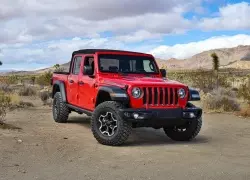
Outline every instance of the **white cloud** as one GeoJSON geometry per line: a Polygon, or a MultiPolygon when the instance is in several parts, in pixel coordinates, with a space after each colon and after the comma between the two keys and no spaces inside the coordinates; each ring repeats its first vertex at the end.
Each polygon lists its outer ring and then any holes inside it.
{"type": "Polygon", "coordinates": [[[1,58],[4,64],[14,65],[17,64],[21,64],[26,67],[29,64],[39,64],[44,67],[58,63],[64,63],[69,61],[71,57],[72,52],[79,49],[90,48],[98,48],[119,49],[146,52],[150,53],[160,58],[166,59],[174,57],[175,58],[187,58],[200,52],[212,49],[219,48],[227,48],[234,47],[240,45],[250,45],[250,35],[240,34],[242,35],[228,36],[220,36],[211,38],[201,41],[184,44],[177,44],[173,46],[157,46],[159,43],[152,41],[152,44],[148,45],[149,44],[134,47],[132,46],[128,46],[120,41],[113,38],[102,38],[82,39],[78,37],[74,37],[73,39],[64,40],[50,41],[42,43],[37,43],[29,46],[25,45],[15,46],[13,45],[2,47],[1,58]],[[13,54],[17,54],[19,56],[13,56],[13,54]]]}
{"type": "Polygon", "coordinates": [[[137,31],[147,31],[151,34],[167,34],[185,31],[191,27],[191,22],[183,17],[182,14],[193,9],[197,9],[200,5],[202,0],[192,0],[188,1],[182,0],[160,0],[156,2],[153,2],[149,0],[126,0],[122,1],[112,0],[101,1],[97,0],[74,0],[70,1],[66,0],[60,0],[60,4],[55,0],[41,0],[37,1],[31,0],[2,0],[0,8],[0,23],[1,29],[0,40],[0,44],[21,43],[26,43],[38,40],[46,40],[64,38],[71,38],[76,36],[81,37],[98,37],[98,34],[102,32],[109,31],[113,32],[119,36],[124,36],[135,33],[137,31]]]}
{"type": "Polygon", "coordinates": [[[26,65],[32,63],[40,64],[43,66],[47,64],[49,65],[59,63],[64,63],[70,60],[72,52],[79,49],[92,48],[105,48],[118,49],[122,49],[127,48],[122,43],[113,39],[103,38],[82,39],[77,37],[67,40],[50,41],[42,43],[35,43],[29,46],[25,45],[16,47],[17,46],[11,45],[3,47],[1,53],[3,64],[15,64],[17,63],[26,65]],[[17,56],[13,55],[16,54],[17,56]]]}
{"type": "Polygon", "coordinates": [[[214,37],[201,41],[188,43],[186,44],[177,44],[173,46],[164,46],[166,45],[159,46],[148,52],[151,53],[157,57],[165,59],[174,58],[187,58],[192,56],[198,53],[208,50],[220,48],[229,48],[234,47],[240,45],[250,45],[250,35],[238,34],[240,35],[230,36],[222,36],[214,37]]]}
{"type": "Polygon", "coordinates": [[[203,29],[208,30],[240,30],[244,29],[249,30],[250,28],[250,4],[246,2],[240,2],[242,3],[233,4],[229,4],[225,6],[220,8],[219,11],[218,16],[213,18],[206,18],[202,19],[198,26],[203,29]]]}

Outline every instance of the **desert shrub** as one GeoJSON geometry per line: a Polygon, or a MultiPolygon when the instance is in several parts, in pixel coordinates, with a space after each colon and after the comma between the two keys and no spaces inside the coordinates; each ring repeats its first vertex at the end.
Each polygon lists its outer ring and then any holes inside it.
{"type": "Polygon", "coordinates": [[[31,102],[20,101],[19,106],[19,107],[23,108],[28,107],[34,107],[34,104],[31,102]]]}
{"type": "Polygon", "coordinates": [[[237,103],[237,98],[235,92],[230,89],[219,88],[214,90],[210,93],[207,93],[202,95],[202,101],[203,107],[205,111],[226,112],[230,112],[237,111],[240,109],[240,106],[238,102],[237,103]]]}
{"type": "Polygon", "coordinates": [[[36,95],[36,89],[30,86],[23,86],[19,91],[19,95],[22,96],[32,96],[36,95]]]}
{"type": "Polygon", "coordinates": [[[36,77],[34,76],[33,76],[30,78],[33,85],[35,84],[36,77]]]}
{"type": "Polygon", "coordinates": [[[237,115],[245,117],[250,117],[250,106],[249,103],[246,107],[242,107],[241,109],[237,114],[237,115]]]}
{"type": "Polygon", "coordinates": [[[218,79],[217,81],[217,74],[212,71],[198,70],[196,71],[187,72],[183,71],[177,72],[172,72],[168,73],[168,77],[171,79],[179,81],[195,88],[198,88],[204,91],[204,92],[208,92],[212,90],[217,87],[217,82],[220,88],[221,87],[227,88],[231,86],[230,82],[228,80],[228,76],[223,74],[219,74],[218,79]]]}
{"type": "Polygon", "coordinates": [[[50,97],[50,93],[47,91],[44,91],[40,92],[40,98],[42,101],[44,105],[48,103],[47,102],[50,97]]]}
{"type": "Polygon", "coordinates": [[[20,96],[16,93],[11,93],[10,95],[9,93],[10,101],[11,101],[10,104],[12,105],[19,104],[21,100],[20,101],[20,96]]]}
{"type": "Polygon", "coordinates": [[[12,75],[8,76],[8,83],[11,84],[17,84],[18,78],[18,76],[16,75],[12,75]]]}
{"type": "Polygon", "coordinates": [[[14,90],[9,86],[11,85],[5,84],[0,84],[0,91],[7,93],[10,93],[14,90]]]}
{"type": "Polygon", "coordinates": [[[11,100],[9,96],[7,96],[4,92],[0,92],[0,124],[2,124],[6,115],[6,112],[8,108],[10,105],[11,100]]]}
{"type": "Polygon", "coordinates": [[[238,90],[238,93],[237,94],[239,98],[241,98],[249,104],[250,104],[250,92],[249,85],[245,84],[244,84],[240,85],[240,86],[238,90]]]}
{"type": "Polygon", "coordinates": [[[50,71],[46,72],[45,73],[41,75],[36,78],[36,83],[42,86],[46,86],[50,85],[52,76],[54,74],[50,71]]]}

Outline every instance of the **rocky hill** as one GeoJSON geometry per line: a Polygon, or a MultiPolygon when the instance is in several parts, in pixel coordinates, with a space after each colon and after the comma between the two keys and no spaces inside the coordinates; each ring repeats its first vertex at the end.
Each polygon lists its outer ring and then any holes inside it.
{"type": "Polygon", "coordinates": [[[195,55],[187,59],[172,59],[164,61],[161,60],[160,63],[168,67],[168,68],[179,69],[200,69],[198,68],[207,69],[211,69],[212,67],[211,53],[216,53],[220,59],[220,62],[221,68],[235,68],[239,69],[241,68],[246,69],[250,69],[250,45],[247,46],[239,46],[232,48],[227,48],[217,49],[206,51],[203,52],[195,55]]]}

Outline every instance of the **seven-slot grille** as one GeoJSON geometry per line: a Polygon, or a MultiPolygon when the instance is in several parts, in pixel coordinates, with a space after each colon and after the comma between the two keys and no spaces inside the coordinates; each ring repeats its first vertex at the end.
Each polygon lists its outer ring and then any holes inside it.
{"type": "Polygon", "coordinates": [[[178,92],[177,94],[178,89],[177,88],[161,87],[144,87],[142,88],[143,92],[143,103],[144,105],[159,106],[165,106],[174,105],[178,105],[178,92]]]}

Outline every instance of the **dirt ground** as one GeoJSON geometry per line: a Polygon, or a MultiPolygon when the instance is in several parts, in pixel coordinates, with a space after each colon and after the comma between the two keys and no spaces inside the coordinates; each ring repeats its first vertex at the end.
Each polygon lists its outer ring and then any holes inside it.
{"type": "Polygon", "coordinates": [[[162,130],[156,130],[148,128],[135,129],[128,141],[123,147],[114,147],[99,145],[92,135],[90,128],[89,118],[75,114],[71,114],[68,124],[58,124],[53,121],[52,117],[51,108],[40,105],[37,101],[31,100],[36,103],[36,107],[24,110],[17,110],[8,114],[7,118],[9,123],[22,128],[22,130],[4,130],[0,129],[0,180],[30,180],[34,179],[43,180],[50,180],[91,179],[95,180],[100,179],[169,179],[190,179],[194,180],[209,179],[228,179],[237,180],[244,179],[250,179],[250,119],[242,119],[232,115],[226,114],[204,114],[204,123],[201,133],[194,141],[187,143],[174,142],[166,137],[162,130]]]}

